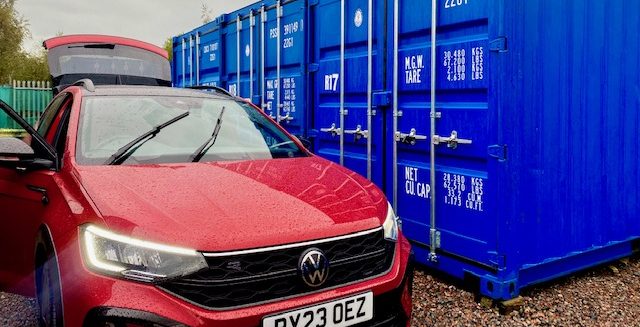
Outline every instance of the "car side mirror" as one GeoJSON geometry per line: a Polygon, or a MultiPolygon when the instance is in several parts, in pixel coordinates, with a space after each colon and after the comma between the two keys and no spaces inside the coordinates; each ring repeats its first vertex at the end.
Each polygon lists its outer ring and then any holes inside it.
{"type": "Polygon", "coordinates": [[[311,151],[312,144],[310,140],[302,136],[296,135],[295,134],[296,139],[308,150],[311,151]]]}
{"type": "Polygon", "coordinates": [[[19,139],[11,137],[0,138],[0,166],[13,169],[26,170],[48,169],[54,166],[53,161],[41,159],[36,158],[34,150],[28,145],[19,139]]]}

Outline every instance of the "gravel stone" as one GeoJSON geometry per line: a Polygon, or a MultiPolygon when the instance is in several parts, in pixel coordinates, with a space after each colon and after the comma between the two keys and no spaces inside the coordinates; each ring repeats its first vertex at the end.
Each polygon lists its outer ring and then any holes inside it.
{"type": "MultiPolygon", "coordinates": [[[[522,305],[514,311],[501,316],[496,307],[486,307],[476,301],[476,297],[471,293],[419,270],[415,273],[413,300],[414,304],[412,326],[441,326],[445,327],[460,326],[584,326],[621,326],[640,327],[640,257],[633,257],[626,263],[619,263],[593,269],[575,276],[569,277],[522,291],[522,305]],[[612,272],[611,266],[615,266],[619,273],[612,272]]],[[[0,293],[0,326],[17,327],[27,327],[36,326],[35,300],[6,293],[0,293]]]]}

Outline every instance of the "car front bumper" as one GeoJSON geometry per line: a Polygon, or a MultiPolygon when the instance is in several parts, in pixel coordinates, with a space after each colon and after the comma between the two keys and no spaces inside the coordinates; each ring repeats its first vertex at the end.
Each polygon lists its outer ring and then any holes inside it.
{"type": "Polygon", "coordinates": [[[413,269],[410,245],[404,237],[400,234],[393,265],[389,273],[374,279],[330,290],[279,301],[233,310],[217,311],[201,308],[169,294],[152,285],[111,278],[96,274],[87,270],[82,263],[79,250],[76,256],[68,251],[61,261],[64,314],[65,326],[107,326],[111,327],[158,326],[196,326],[260,326],[263,317],[297,308],[301,308],[370,291],[374,293],[374,319],[361,326],[409,326],[411,311],[411,286],[413,275],[413,269]]]}

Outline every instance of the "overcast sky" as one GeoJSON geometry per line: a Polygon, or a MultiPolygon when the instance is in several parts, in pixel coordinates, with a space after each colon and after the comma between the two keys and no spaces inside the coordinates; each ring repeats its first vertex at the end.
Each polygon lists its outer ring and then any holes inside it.
{"type": "Polygon", "coordinates": [[[128,37],[145,41],[161,46],[168,37],[177,35],[190,30],[202,24],[201,17],[201,7],[205,3],[212,13],[213,18],[255,2],[254,0],[92,0],[17,0],[17,10],[28,21],[30,30],[32,35],[30,40],[26,40],[23,46],[27,51],[33,51],[40,48],[43,40],[54,36],[60,32],[64,34],[104,34],[128,37]]]}

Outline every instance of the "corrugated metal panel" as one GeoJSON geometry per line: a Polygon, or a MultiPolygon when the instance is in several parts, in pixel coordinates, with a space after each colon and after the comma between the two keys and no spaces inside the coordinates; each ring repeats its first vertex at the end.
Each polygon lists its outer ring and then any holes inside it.
{"type": "Polygon", "coordinates": [[[504,62],[504,78],[512,82],[501,87],[506,98],[502,115],[504,142],[510,144],[508,169],[505,175],[504,194],[509,194],[510,204],[504,208],[505,233],[513,247],[504,251],[510,258],[509,269],[514,270],[521,266],[532,267],[520,273],[520,284],[532,283],[541,278],[545,266],[532,266],[557,258],[580,254],[584,259],[567,264],[564,269],[568,271],[628,253],[632,247],[626,242],[623,252],[612,245],[640,236],[640,225],[638,220],[640,177],[639,169],[640,85],[639,69],[640,39],[637,32],[640,28],[640,3],[633,1],[599,2],[601,1],[556,1],[505,3],[505,11],[514,13],[504,17],[506,34],[509,38],[509,51],[504,62]]]}

